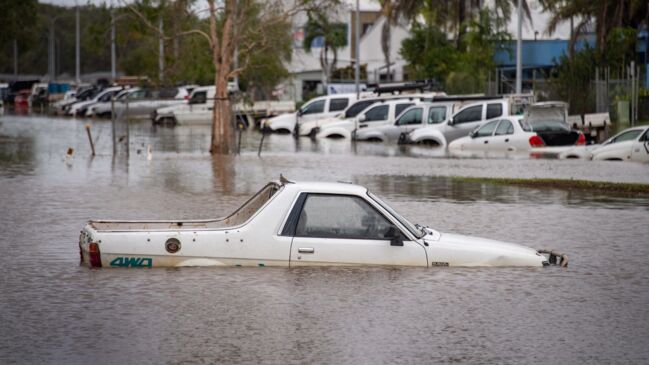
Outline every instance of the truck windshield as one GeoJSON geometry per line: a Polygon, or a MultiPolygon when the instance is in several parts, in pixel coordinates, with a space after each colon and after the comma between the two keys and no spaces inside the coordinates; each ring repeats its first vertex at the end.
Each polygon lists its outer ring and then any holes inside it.
{"type": "Polygon", "coordinates": [[[421,230],[419,229],[405,218],[399,214],[385,202],[377,196],[368,191],[368,195],[372,199],[388,212],[395,218],[405,227],[417,238],[421,238],[426,234],[421,230]]]}

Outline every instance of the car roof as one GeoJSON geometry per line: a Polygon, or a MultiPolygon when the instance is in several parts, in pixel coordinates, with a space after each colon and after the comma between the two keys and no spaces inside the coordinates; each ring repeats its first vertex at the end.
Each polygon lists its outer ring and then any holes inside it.
{"type": "Polygon", "coordinates": [[[285,188],[291,190],[295,189],[301,192],[324,193],[330,194],[353,195],[363,195],[367,193],[368,189],[360,185],[344,182],[324,182],[302,181],[288,181],[283,184],[285,188]]]}

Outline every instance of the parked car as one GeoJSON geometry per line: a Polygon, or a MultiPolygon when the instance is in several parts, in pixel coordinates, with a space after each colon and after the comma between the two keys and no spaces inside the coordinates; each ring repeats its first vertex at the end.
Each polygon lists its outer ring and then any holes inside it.
{"type": "Polygon", "coordinates": [[[385,125],[370,126],[356,130],[353,138],[358,141],[366,141],[383,142],[400,140],[402,142],[407,135],[414,130],[422,128],[426,126],[443,122],[453,112],[457,105],[455,102],[435,102],[431,103],[422,103],[409,107],[401,113],[393,124],[385,125]]]}
{"type": "Polygon", "coordinates": [[[279,182],[269,183],[231,215],[221,219],[184,221],[118,221],[92,220],[80,231],[79,244],[82,263],[91,267],[224,266],[275,266],[294,267],[298,266],[361,265],[407,266],[520,266],[539,267],[556,263],[567,266],[567,256],[544,250],[540,251],[516,244],[441,232],[413,224],[399,214],[384,201],[364,187],[347,183],[293,182],[280,178],[279,182]]]}
{"type": "Polygon", "coordinates": [[[316,134],[316,138],[351,138],[353,133],[359,129],[370,127],[393,124],[396,118],[402,111],[419,102],[420,98],[408,98],[406,99],[391,99],[375,102],[360,112],[357,116],[349,118],[345,115],[340,116],[337,121],[323,125],[316,134]]]}
{"type": "MultiPolygon", "coordinates": [[[[273,132],[286,133],[292,133],[296,131],[296,126],[312,120],[333,117],[343,112],[348,106],[356,101],[356,94],[334,94],[317,97],[307,102],[295,113],[285,113],[272,118],[266,119],[262,121],[262,126],[273,132]]],[[[360,108],[359,112],[365,108],[360,108]]]]}
{"type": "Polygon", "coordinates": [[[645,162],[649,162],[649,126],[642,126],[627,129],[610,138],[594,149],[590,152],[593,160],[628,161],[645,162]]]}
{"type": "MultiPolygon", "coordinates": [[[[99,101],[87,107],[85,115],[87,117],[92,117],[94,116],[104,118],[110,118],[112,114],[113,101],[109,98],[108,100],[99,101]]],[[[126,99],[134,96],[136,97],[144,95],[145,91],[138,87],[133,87],[131,88],[123,89],[114,95],[115,103],[114,102],[116,111],[120,112],[122,108],[123,103],[126,99]]]]}
{"type": "Polygon", "coordinates": [[[530,99],[526,97],[520,98],[508,97],[503,99],[493,100],[487,100],[464,105],[449,118],[416,130],[412,132],[404,138],[404,142],[408,143],[423,144],[435,146],[444,146],[456,139],[466,136],[474,129],[491,120],[511,115],[522,114],[525,107],[530,104],[530,99]]]}
{"type": "Polygon", "coordinates": [[[472,131],[468,136],[455,140],[448,145],[449,151],[490,152],[529,152],[529,151],[558,153],[563,151],[557,147],[562,148],[585,145],[586,140],[584,134],[572,129],[565,122],[557,120],[528,119],[521,116],[515,116],[496,119],[488,122],[472,131]]]}
{"type": "Polygon", "coordinates": [[[52,106],[55,114],[66,114],[69,109],[75,104],[84,101],[94,98],[100,91],[97,87],[91,86],[77,89],[73,98],[64,99],[54,103],[52,106]]]}
{"type": "Polygon", "coordinates": [[[110,87],[103,90],[96,95],[92,98],[85,101],[81,101],[73,104],[66,110],[65,114],[72,116],[84,116],[88,108],[93,105],[99,102],[109,102],[113,96],[115,96],[124,89],[122,88],[124,87],[119,86],[115,87],[110,87]]]}

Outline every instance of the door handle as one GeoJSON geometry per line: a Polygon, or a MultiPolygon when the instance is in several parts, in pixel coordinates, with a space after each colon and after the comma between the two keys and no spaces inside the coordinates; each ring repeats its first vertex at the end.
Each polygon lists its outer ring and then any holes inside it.
{"type": "Polygon", "coordinates": [[[509,138],[507,138],[506,137],[505,142],[509,142],[509,138]]]}
{"type": "Polygon", "coordinates": [[[298,253],[309,254],[313,254],[315,252],[314,248],[298,248],[298,253]]]}
{"type": "Polygon", "coordinates": [[[486,140],[485,139],[484,144],[488,144],[488,142],[490,141],[486,140]]]}

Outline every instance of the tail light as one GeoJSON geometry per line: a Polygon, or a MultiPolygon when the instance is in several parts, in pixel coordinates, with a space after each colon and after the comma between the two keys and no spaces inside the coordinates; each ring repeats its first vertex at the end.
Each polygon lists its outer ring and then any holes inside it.
{"type": "Polygon", "coordinates": [[[580,132],[577,140],[576,145],[585,145],[586,143],[586,139],[584,134],[580,132]]]}
{"type": "Polygon", "coordinates": [[[545,144],[542,138],[537,135],[534,135],[529,138],[529,143],[531,147],[544,147],[545,145],[545,144]]]}
{"type": "Polygon", "coordinates": [[[89,255],[89,262],[91,267],[102,267],[100,253],[98,243],[92,242],[90,242],[88,247],[89,255]]]}

